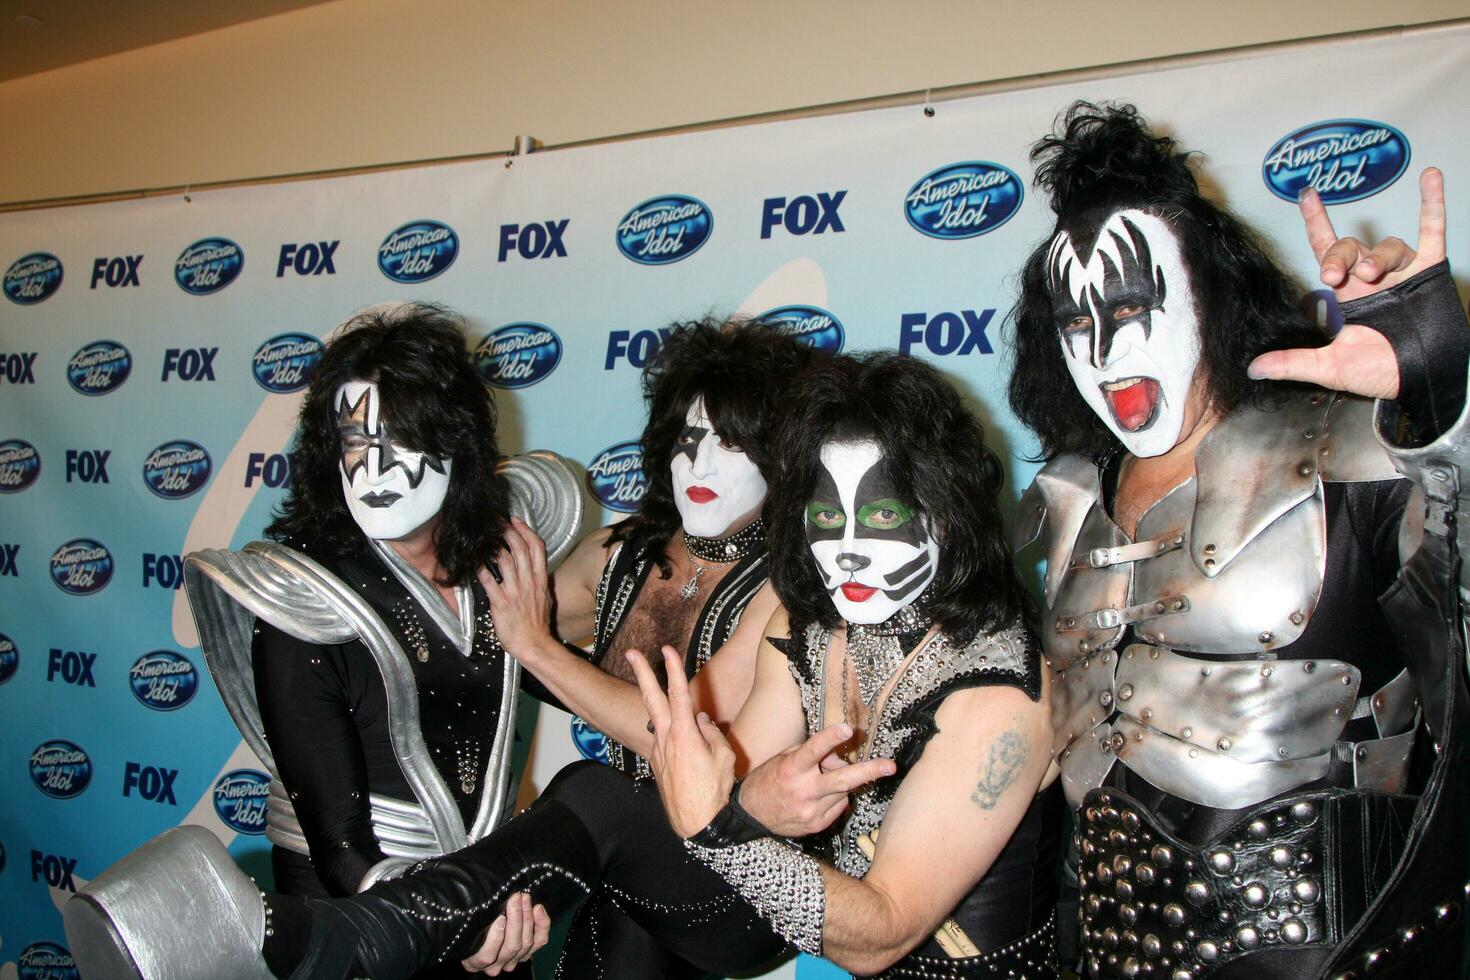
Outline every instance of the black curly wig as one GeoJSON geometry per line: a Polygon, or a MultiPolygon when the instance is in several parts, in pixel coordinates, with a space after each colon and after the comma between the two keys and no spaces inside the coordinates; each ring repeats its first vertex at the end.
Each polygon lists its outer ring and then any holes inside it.
{"type": "Polygon", "coordinates": [[[742,449],[770,483],[776,408],[781,395],[818,355],[814,349],[792,338],[776,324],[736,318],[724,320],[709,317],[672,325],[654,361],[643,370],[642,385],[649,416],[640,441],[647,488],[637,513],[614,526],[608,545],[621,542],[655,561],[666,579],[671,571],[664,550],[669,539],[682,525],[675,503],[670,465],[690,405],[701,396],[711,422],[723,440],[742,449]]]}
{"type": "Polygon", "coordinates": [[[345,323],[328,342],[307,390],[290,456],[289,488],[265,533],[271,538],[325,557],[342,557],[363,552],[367,541],[347,509],[341,482],[340,447],[333,396],[348,381],[375,381],[383,398],[382,415],[399,442],[453,462],[448,490],[433,541],[446,585],[464,585],[500,550],[509,515],[507,483],[494,472],[498,458],[494,405],[469,353],[461,319],[441,306],[417,303],[363,312],[345,323]]]}
{"type": "Polygon", "coordinates": [[[1251,381],[1245,370],[1254,357],[1275,348],[1323,346],[1329,338],[1303,315],[1297,302],[1303,291],[1271,258],[1262,242],[1233,214],[1203,196],[1187,159],[1173,139],[1150,133],[1134,105],[1101,105],[1077,101],[1059,117],[1054,132],[1033,145],[1030,156],[1036,167],[1035,185],[1048,193],[1057,219],[1053,232],[1030,253],[1023,266],[1019,299],[1008,317],[1014,361],[1008,392],[1011,410],[1039,436],[1043,459],[1070,452],[1101,460],[1119,445],[1115,436],[1078,393],[1061,353],[1046,269],[1048,249],[1057,232],[1075,233],[1084,238],[1118,209],[1139,209],[1162,219],[1178,234],[1201,322],[1201,366],[1212,408],[1223,415],[1247,398],[1263,399],[1272,383],[1251,381]]]}
{"type": "Polygon", "coordinates": [[[776,464],[767,504],[773,586],[789,614],[793,637],[814,623],[833,629],[842,622],[821,579],[807,540],[805,512],[821,473],[820,449],[829,442],[872,439],[879,445],[897,490],[927,517],[939,546],[939,559],[928,609],[947,634],[964,640],[1026,621],[1030,605],[1011,558],[998,508],[999,487],[981,425],[964,406],[957,390],[925,361],[886,351],[836,358],[809,371],[790,391],[778,431],[776,464]]]}

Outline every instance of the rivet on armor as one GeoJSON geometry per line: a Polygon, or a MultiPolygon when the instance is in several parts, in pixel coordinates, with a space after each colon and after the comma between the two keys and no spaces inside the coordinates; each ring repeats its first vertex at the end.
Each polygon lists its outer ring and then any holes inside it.
{"type": "Polygon", "coordinates": [[[1126,854],[1118,854],[1113,861],[1113,870],[1119,875],[1126,875],[1133,869],[1132,861],[1126,854]]]}
{"type": "Polygon", "coordinates": [[[1120,823],[1120,812],[1115,808],[1110,806],[1104,808],[1101,812],[1103,821],[1111,825],[1116,826],[1120,823]]]}
{"type": "Polygon", "coordinates": [[[1100,911],[1101,905],[1101,898],[1096,895],[1090,895],[1087,900],[1087,905],[1089,914],[1095,915],[1100,911]]]}
{"type": "Polygon", "coordinates": [[[1272,849],[1269,856],[1272,864],[1279,868],[1283,868],[1291,866],[1294,862],[1295,856],[1289,848],[1283,846],[1279,846],[1272,849]]]}
{"type": "Polygon", "coordinates": [[[1216,850],[1209,855],[1209,862],[1212,869],[1218,874],[1229,874],[1234,868],[1235,860],[1232,854],[1224,850],[1216,850]]]}
{"type": "Polygon", "coordinates": [[[1162,601],[1155,601],[1154,608],[1155,614],[1160,615],[1164,614],[1166,610],[1166,604],[1162,601]]]}
{"type": "Polygon", "coordinates": [[[1260,932],[1252,926],[1243,926],[1235,932],[1235,940],[1241,949],[1250,951],[1260,947],[1262,937],[1260,932]]]}
{"type": "Polygon", "coordinates": [[[1216,544],[1212,543],[1206,543],[1203,547],[1204,554],[1209,555],[1215,554],[1217,550],[1216,544]]]}
{"type": "Polygon", "coordinates": [[[1352,679],[1350,675],[1345,674],[1340,677],[1341,683],[1345,686],[1350,686],[1352,683],[1352,679]]]}
{"type": "Polygon", "coordinates": [[[1361,746],[1356,749],[1356,758],[1360,761],[1366,759],[1368,754],[1367,748],[1361,746]]]}
{"type": "Polygon", "coordinates": [[[1261,676],[1268,678],[1274,673],[1274,668],[1268,665],[1269,666],[1263,666],[1260,671],[1261,676]]]}
{"type": "Polygon", "coordinates": [[[1313,467],[1310,461],[1303,461],[1297,468],[1298,475],[1304,477],[1308,477],[1312,475],[1313,467]]]}
{"type": "Polygon", "coordinates": [[[1291,816],[1296,820],[1304,824],[1309,823],[1316,818],[1316,808],[1313,803],[1306,801],[1301,801],[1294,804],[1291,808],[1291,816]]]}
{"type": "Polygon", "coordinates": [[[1207,569],[1212,569],[1215,567],[1216,563],[1215,559],[1211,558],[1206,558],[1204,564],[1207,569]]]}
{"type": "MultiPolygon", "coordinates": [[[[1083,654],[1090,652],[1092,648],[1088,641],[1084,639],[1080,641],[1078,645],[1080,652],[1085,653],[1083,654]]],[[[1084,670],[1089,666],[1088,662],[1084,660],[1083,664],[1084,670]]]]}
{"type": "Polygon", "coordinates": [[[1163,868],[1167,868],[1172,865],[1174,858],[1172,849],[1165,845],[1157,845],[1152,850],[1150,855],[1154,863],[1163,868]]]}
{"type": "Polygon", "coordinates": [[[1182,738],[1187,739],[1191,738],[1193,734],[1192,728],[1187,726],[1182,728],[1180,733],[1182,738]]]}
{"type": "Polygon", "coordinates": [[[1310,440],[1314,438],[1316,434],[1314,430],[1309,428],[1304,430],[1302,434],[1304,439],[1310,440]]]}
{"type": "Polygon", "coordinates": [[[1119,933],[1114,929],[1110,927],[1103,931],[1102,938],[1104,944],[1111,948],[1117,949],[1119,942],[1119,933]]]}
{"type": "Polygon", "coordinates": [[[1306,661],[1303,665],[1304,672],[1309,673],[1313,673],[1317,667],[1314,661],[1306,661]]]}
{"type": "Polygon", "coordinates": [[[1126,901],[1132,899],[1133,895],[1133,888],[1130,882],[1120,879],[1114,882],[1115,893],[1121,899],[1126,901]]]}
{"type": "Polygon", "coordinates": [[[1152,885],[1156,879],[1157,873],[1153,865],[1145,862],[1141,862],[1136,866],[1135,873],[1135,877],[1138,882],[1143,885],[1152,885]]]}
{"type": "Polygon", "coordinates": [[[1171,925],[1178,926],[1183,925],[1187,920],[1188,914],[1182,906],[1176,903],[1168,903],[1162,910],[1165,921],[1171,925]]]}
{"type": "Polygon", "coordinates": [[[1135,833],[1139,830],[1140,824],[1140,819],[1134,811],[1127,810],[1122,813],[1123,827],[1130,833],[1135,833]]]}
{"type": "Polygon", "coordinates": [[[1105,884],[1112,880],[1112,871],[1106,862],[1099,862],[1096,868],[1096,877],[1099,882],[1105,884]]]}
{"type": "Polygon", "coordinates": [[[1198,750],[1191,748],[1188,753],[1189,758],[1193,759],[1198,757],[1198,750]]]}
{"type": "Polygon", "coordinates": [[[1291,623],[1298,626],[1302,624],[1305,618],[1302,612],[1298,611],[1293,611],[1289,617],[1291,623]]]}
{"type": "Polygon", "coordinates": [[[1174,611],[1182,611],[1185,607],[1185,600],[1182,598],[1175,598],[1171,604],[1174,611]]]}
{"type": "Polygon", "coordinates": [[[1209,898],[1209,890],[1203,881],[1191,881],[1186,884],[1185,891],[1186,898],[1192,903],[1196,905],[1203,905],[1209,898]]]}
{"type": "Polygon", "coordinates": [[[1138,976],[1141,970],[1141,964],[1137,958],[1130,956],[1123,962],[1122,969],[1123,976],[1127,978],[1133,978],[1138,976]]]}
{"type": "Polygon", "coordinates": [[[1247,829],[1248,834],[1255,840],[1265,840],[1271,831],[1268,825],[1264,820],[1256,819],[1250,822],[1247,829]]]}
{"type": "Polygon", "coordinates": [[[1131,930],[1125,930],[1121,935],[1122,943],[1131,949],[1136,949],[1139,944],[1139,938],[1136,933],[1131,930]]]}
{"type": "Polygon", "coordinates": [[[1099,703],[1104,707],[1110,707],[1113,702],[1113,695],[1111,691],[1102,691],[1099,696],[1099,703]]]}
{"type": "Polygon", "coordinates": [[[1269,900],[1269,890],[1259,882],[1252,882],[1243,889],[1243,899],[1248,906],[1258,908],[1265,906],[1269,900]]]}
{"type": "Polygon", "coordinates": [[[1219,947],[1213,942],[1207,940],[1198,944],[1196,948],[1196,952],[1199,958],[1206,962],[1213,962],[1218,958],[1219,952],[1219,947]]]}
{"type": "Polygon", "coordinates": [[[1126,903],[1120,905],[1118,912],[1119,919],[1126,925],[1132,925],[1136,923],[1138,916],[1138,912],[1135,907],[1126,903]]]}
{"type": "Polygon", "coordinates": [[[1268,644],[1272,642],[1273,638],[1273,633],[1268,630],[1266,631],[1262,631],[1258,636],[1258,642],[1262,644],[1268,644]]]}
{"type": "Polygon", "coordinates": [[[1125,737],[1119,732],[1114,732],[1111,737],[1112,750],[1116,753],[1125,745],[1125,737]]]}
{"type": "Polygon", "coordinates": [[[1229,752],[1233,743],[1228,737],[1222,737],[1217,740],[1217,748],[1222,752],[1229,752]]]}
{"type": "Polygon", "coordinates": [[[1125,683],[1120,687],[1118,694],[1118,699],[1122,701],[1127,701],[1133,696],[1134,690],[1133,685],[1125,683]]]}
{"type": "Polygon", "coordinates": [[[1284,921],[1281,926],[1280,935],[1282,940],[1289,945],[1300,945],[1306,941],[1308,932],[1306,925],[1299,919],[1291,918],[1284,921]]]}
{"type": "Polygon", "coordinates": [[[1180,968],[1173,971],[1170,976],[1170,980],[1193,980],[1194,975],[1189,969],[1180,968]]]}

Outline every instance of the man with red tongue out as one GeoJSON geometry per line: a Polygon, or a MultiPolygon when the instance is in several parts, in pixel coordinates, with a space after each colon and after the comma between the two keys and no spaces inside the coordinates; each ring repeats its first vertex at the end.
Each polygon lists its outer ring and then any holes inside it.
{"type": "Polygon", "coordinates": [[[1046,463],[1017,510],[1016,546],[1043,539],[1046,561],[1043,643],[1051,672],[1055,764],[1078,821],[1073,862],[1080,895],[1079,971],[1085,976],[1291,980],[1324,977],[1459,975],[1466,884],[1464,737],[1467,718],[1460,549],[1470,542],[1470,521],[1457,522],[1470,435],[1464,406],[1470,335],[1445,259],[1443,189],[1438,171],[1424,172],[1419,251],[1391,238],[1372,249],[1337,235],[1313,191],[1301,197],[1309,240],[1348,323],[1332,342],[1298,316],[1295,287],[1236,218],[1205,198],[1173,141],[1150,134],[1133,108],[1076,104],[1033,150],[1038,184],[1050,193],[1058,227],[1029,257],[1014,318],[1016,353],[1010,405],[1039,436],[1046,463]]]}

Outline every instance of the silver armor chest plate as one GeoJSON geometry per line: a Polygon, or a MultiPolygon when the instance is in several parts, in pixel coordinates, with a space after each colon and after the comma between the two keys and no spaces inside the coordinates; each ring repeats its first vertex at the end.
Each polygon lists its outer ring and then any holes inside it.
{"type": "MultiPolygon", "coordinates": [[[[1197,474],[1161,498],[1141,517],[1134,540],[1113,523],[1102,505],[1097,468],[1081,460],[1061,458],[1046,466],[1022,503],[1018,533],[1031,538],[1046,524],[1048,613],[1041,634],[1052,674],[1054,742],[1066,792],[1074,805],[1103,781],[1116,760],[1169,793],[1209,806],[1234,809],[1257,803],[1326,774],[1347,721],[1373,712],[1383,735],[1398,735],[1413,722],[1412,696],[1402,678],[1380,693],[1381,713],[1358,701],[1358,669],[1338,661],[1279,661],[1274,651],[1300,638],[1318,603],[1325,569],[1326,519],[1322,482],[1391,479],[1397,474],[1372,438],[1368,403],[1318,394],[1293,397],[1277,410],[1238,409],[1207,436],[1196,457],[1197,474]],[[1136,642],[1116,649],[1130,625],[1136,642]]],[[[1388,785],[1400,776],[1411,736],[1351,747],[1366,782],[1388,785]]]]}

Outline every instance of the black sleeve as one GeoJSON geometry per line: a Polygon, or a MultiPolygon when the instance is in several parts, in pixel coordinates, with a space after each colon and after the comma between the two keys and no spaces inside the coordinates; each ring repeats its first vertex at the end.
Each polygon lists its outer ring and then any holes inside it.
{"type": "Polygon", "coordinates": [[[259,620],[252,647],[256,690],[267,740],[307,841],[317,876],[332,896],[353,896],[367,870],[385,858],[371,827],[368,774],[360,735],[354,720],[355,696],[345,663],[351,652],[340,646],[320,646],[298,640],[259,620]]]}
{"type": "MultiPolygon", "coordinates": [[[[523,668],[521,672],[520,688],[522,692],[549,706],[572,713],[545,685],[528,670],[523,668]]],[[[571,643],[563,641],[562,645],[574,655],[581,659],[590,661],[594,654],[571,643]]]]}
{"type": "Polygon", "coordinates": [[[1467,370],[1470,366],[1470,329],[1446,261],[1441,262],[1388,290],[1342,304],[1341,310],[1345,321],[1365,325],[1382,334],[1392,345],[1400,372],[1400,392],[1395,404],[1407,421],[1409,431],[1401,433],[1400,443],[1428,444],[1448,430],[1460,416],[1466,399],[1467,370]]]}

